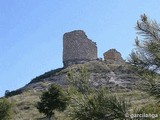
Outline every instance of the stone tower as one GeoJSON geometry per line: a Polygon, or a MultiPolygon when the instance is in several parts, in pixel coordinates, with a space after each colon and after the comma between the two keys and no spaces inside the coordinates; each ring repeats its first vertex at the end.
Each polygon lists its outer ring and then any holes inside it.
{"type": "Polygon", "coordinates": [[[76,31],[69,32],[64,34],[63,39],[63,61],[64,67],[70,66],[70,65],[74,64],[83,63],[87,61],[96,60],[97,58],[97,48],[96,43],[91,40],[87,38],[87,36],[84,31],[80,30],[74,30],[76,31]]]}
{"type": "Polygon", "coordinates": [[[121,56],[121,53],[119,52],[115,49],[111,49],[109,50],[103,54],[104,56],[104,60],[106,63],[113,64],[124,64],[125,62],[121,56]]]}

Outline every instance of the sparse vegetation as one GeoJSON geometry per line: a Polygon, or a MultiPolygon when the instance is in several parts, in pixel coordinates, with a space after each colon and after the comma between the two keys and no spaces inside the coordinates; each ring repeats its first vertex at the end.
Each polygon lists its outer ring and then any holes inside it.
{"type": "Polygon", "coordinates": [[[64,69],[62,68],[57,68],[59,69],[52,70],[41,75],[31,80],[31,82],[29,84],[43,81],[43,79],[48,78],[51,76],[55,75],[56,74],[62,70],[64,69]]]}
{"type": "Polygon", "coordinates": [[[86,62],[86,67],[87,67],[89,72],[91,73],[92,72],[99,73],[102,72],[100,73],[104,72],[105,73],[110,71],[110,68],[107,66],[108,65],[103,62],[99,61],[92,61],[87,63],[86,62]]]}
{"type": "Polygon", "coordinates": [[[22,93],[22,90],[20,89],[16,90],[10,92],[6,92],[5,94],[5,97],[9,97],[17,95],[22,93]]]}

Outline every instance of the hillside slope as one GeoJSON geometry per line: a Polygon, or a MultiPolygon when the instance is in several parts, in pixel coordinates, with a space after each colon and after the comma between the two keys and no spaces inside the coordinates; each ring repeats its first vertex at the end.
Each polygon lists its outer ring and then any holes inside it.
{"type": "MultiPolygon", "coordinates": [[[[101,61],[90,61],[92,62],[87,62],[83,64],[79,64],[70,66],[66,68],[62,68],[54,70],[47,72],[46,73],[35,78],[25,86],[15,91],[8,93],[8,99],[15,104],[14,107],[14,116],[13,120],[35,120],[39,118],[43,118],[43,115],[39,113],[35,106],[37,101],[39,100],[39,97],[43,91],[47,89],[50,85],[50,84],[55,83],[62,85],[63,87],[67,87],[68,84],[66,78],[67,80],[67,72],[71,69],[78,71],[80,66],[86,66],[90,74],[90,76],[89,81],[93,84],[94,88],[102,85],[106,85],[109,89],[115,93],[124,94],[136,94],[132,91],[136,91],[138,90],[137,85],[141,80],[141,79],[137,77],[127,64],[106,64],[105,62],[101,61]]],[[[64,119],[62,114],[58,114],[55,115],[57,115],[59,119],[64,119]]],[[[137,93],[139,94],[135,96],[141,97],[141,93],[137,93]]]]}

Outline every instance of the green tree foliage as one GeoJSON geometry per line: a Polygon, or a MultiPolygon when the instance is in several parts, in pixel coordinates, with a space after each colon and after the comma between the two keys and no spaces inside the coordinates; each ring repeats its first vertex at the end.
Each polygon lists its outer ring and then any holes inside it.
{"type": "Polygon", "coordinates": [[[40,98],[40,102],[37,103],[37,109],[38,109],[40,113],[43,113],[47,116],[46,117],[50,119],[53,115],[54,117],[54,114],[55,110],[60,111],[64,111],[66,109],[67,105],[69,99],[68,98],[61,87],[60,86],[56,84],[52,84],[48,90],[49,91],[44,92],[41,96],[40,98]]]}
{"type": "Polygon", "coordinates": [[[141,19],[138,21],[137,22],[136,29],[139,36],[139,38],[137,37],[135,41],[136,45],[136,48],[132,52],[130,55],[129,63],[131,63],[132,67],[142,78],[146,80],[145,83],[150,94],[160,98],[160,85],[159,81],[160,77],[159,72],[160,74],[160,25],[155,21],[149,20],[145,14],[143,15],[141,15],[141,19]],[[140,38],[142,39],[139,39],[140,38]]]}
{"type": "Polygon", "coordinates": [[[69,94],[71,95],[70,114],[73,120],[111,120],[115,119],[120,120],[126,119],[125,116],[126,112],[127,113],[129,106],[129,105],[125,100],[124,98],[121,98],[114,95],[111,95],[106,87],[101,87],[97,88],[97,89],[93,87],[89,81],[89,74],[84,66],[81,66],[79,70],[70,70],[68,73],[68,80],[71,86],[69,89],[69,94]]]}
{"type": "Polygon", "coordinates": [[[74,104],[74,111],[72,113],[73,120],[77,119],[78,120],[112,120],[116,119],[118,120],[122,120],[126,119],[125,114],[127,113],[128,109],[128,103],[123,99],[113,95],[99,92],[99,93],[92,94],[87,97],[87,99],[82,97],[82,99],[79,98],[79,101],[77,98],[76,102],[77,102],[75,106],[74,104]]]}
{"type": "Polygon", "coordinates": [[[137,20],[137,25],[136,27],[137,33],[142,39],[143,40],[139,40],[138,36],[135,41],[136,45],[135,51],[134,51],[130,54],[130,58],[129,62],[133,65],[137,66],[138,67],[142,69],[140,70],[146,70],[156,72],[160,71],[160,28],[159,24],[155,21],[153,21],[149,20],[145,14],[140,16],[142,17],[141,18],[138,22],[137,20]]]}
{"type": "Polygon", "coordinates": [[[0,120],[9,120],[11,118],[12,112],[12,104],[6,99],[0,99],[0,120]]]}

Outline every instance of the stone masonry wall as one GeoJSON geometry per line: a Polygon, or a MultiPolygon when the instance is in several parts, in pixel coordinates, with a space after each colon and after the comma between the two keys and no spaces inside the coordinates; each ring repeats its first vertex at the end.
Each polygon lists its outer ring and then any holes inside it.
{"type": "Polygon", "coordinates": [[[82,63],[87,61],[96,60],[97,58],[97,48],[96,43],[89,39],[87,37],[84,31],[80,30],[74,30],[76,31],[69,32],[64,34],[63,39],[63,61],[64,67],[65,67],[69,66],[73,64],[82,63]]]}
{"type": "Polygon", "coordinates": [[[106,63],[113,64],[121,64],[125,63],[125,62],[121,56],[121,54],[115,49],[111,49],[109,50],[103,54],[104,56],[104,60],[106,63]]]}

